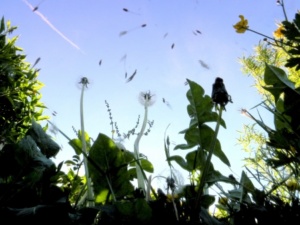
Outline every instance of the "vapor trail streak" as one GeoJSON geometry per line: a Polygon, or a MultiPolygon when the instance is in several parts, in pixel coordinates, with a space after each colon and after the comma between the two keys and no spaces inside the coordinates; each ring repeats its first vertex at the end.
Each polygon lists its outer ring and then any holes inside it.
{"type": "MultiPolygon", "coordinates": [[[[70,44],[75,48],[83,53],[84,53],[76,44],[69,39],[53,25],[44,15],[37,10],[35,10],[34,13],[35,13],[48,25],[58,34],[70,44]]],[[[34,8],[27,0],[23,0],[23,1],[33,12],[34,8]]]]}

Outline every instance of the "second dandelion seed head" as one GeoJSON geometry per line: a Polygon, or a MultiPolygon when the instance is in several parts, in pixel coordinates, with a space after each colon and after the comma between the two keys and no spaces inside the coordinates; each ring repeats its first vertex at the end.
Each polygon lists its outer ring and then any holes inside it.
{"type": "Polygon", "coordinates": [[[144,106],[152,106],[155,102],[155,95],[153,94],[149,91],[147,92],[140,92],[139,97],[139,102],[144,106]]]}

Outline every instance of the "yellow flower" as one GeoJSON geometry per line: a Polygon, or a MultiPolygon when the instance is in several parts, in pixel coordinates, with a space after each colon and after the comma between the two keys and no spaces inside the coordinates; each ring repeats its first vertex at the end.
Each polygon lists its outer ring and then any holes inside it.
{"type": "Polygon", "coordinates": [[[247,30],[249,26],[248,25],[248,20],[244,18],[244,16],[243,15],[239,15],[239,16],[241,20],[233,26],[235,29],[237,33],[243,33],[247,30]]]}
{"type": "Polygon", "coordinates": [[[273,33],[273,36],[278,39],[283,39],[284,37],[284,35],[282,31],[284,30],[284,28],[282,24],[279,24],[277,30],[276,29],[273,33]]]}

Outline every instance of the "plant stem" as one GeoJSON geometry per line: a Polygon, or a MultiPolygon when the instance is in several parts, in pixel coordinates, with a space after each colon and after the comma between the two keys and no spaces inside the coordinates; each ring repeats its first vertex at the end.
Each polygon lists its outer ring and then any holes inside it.
{"type": "Polygon", "coordinates": [[[137,162],[136,163],[137,178],[138,182],[138,188],[141,188],[145,193],[145,186],[144,177],[142,171],[141,164],[140,166],[139,153],[139,143],[144,133],[147,123],[148,111],[148,107],[146,103],[145,107],[145,111],[144,118],[142,126],[140,133],[138,133],[137,137],[134,144],[134,151],[137,162]]]}
{"type": "Polygon", "coordinates": [[[203,173],[202,173],[200,181],[195,204],[195,213],[200,212],[200,200],[203,194],[203,190],[206,183],[206,179],[210,170],[210,166],[212,155],[214,151],[215,145],[217,140],[217,136],[219,131],[220,123],[222,115],[223,107],[220,106],[219,109],[219,114],[217,122],[213,139],[211,143],[211,144],[206,162],[204,166],[203,173]]]}
{"type": "MultiPolygon", "coordinates": [[[[108,178],[107,174],[103,173],[101,169],[96,162],[89,157],[86,152],[83,152],[83,149],[79,149],[83,155],[85,160],[86,158],[88,162],[89,161],[102,175],[103,176],[105,176],[106,180],[112,195],[113,200],[116,201],[116,198],[114,192],[112,188],[112,186],[108,178]]],[[[56,128],[59,132],[61,134],[68,140],[70,141],[68,142],[71,142],[71,138],[70,138],[62,131],[58,128],[56,126],[56,128]]],[[[55,126],[52,122],[48,120],[49,123],[53,126],[55,126]]]]}
{"type": "Polygon", "coordinates": [[[88,207],[92,207],[95,205],[94,202],[94,196],[92,188],[91,180],[89,174],[87,157],[85,157],[87,155],[85,135],[84,122],[83,104],[84,90],[86,86],[86,84],[84,83],[82,83],[82,87],[80,103],[80,111],[81,129],[81,134],[82,150],[85,154],[84,153],[84,160],[85,174],[87,182],[87,205],[88,207]]]}
{"type": "Polygon", "coordinates": [[[287,15],[285,10],[284,1],[285,0],[281,0],[280,4],[283,10],[284,16],[286,21],[288,21],[287,15]]]}

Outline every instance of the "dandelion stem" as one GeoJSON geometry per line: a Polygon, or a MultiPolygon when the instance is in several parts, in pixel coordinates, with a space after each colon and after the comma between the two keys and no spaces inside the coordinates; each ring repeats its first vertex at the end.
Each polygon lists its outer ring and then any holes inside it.
{"type": "Polygon", "coordinates": [[[85,87],[87,87],[88,80],[84,77],[81,82],[82,84],[82,88],[80,102],[80,112],[81,130],[81,134],[82,150],[85,154],[84,155],[84,160],[85,174],[87,182],[87,206],[90,207],[94,206],[94,196],[92,188],[91,180],[89,176],[88,164],[87,157],[85,157],[87,154],[86,144],[85,135],[84,122],[84,118],[83,103],[84,93],[85,87]]]}
{"type": "Polygon", "coordinates": [[[144,118],[141,130],[138,134],[136,139],[134,143],[134,151],[137,162],[136,165],[137,176],[138,184],[138,188],[140,188],[145,191],[145,186],[144,177],[142,171],[141,164],[140,166],[139,153],[139,143],[145,131],[147,123],[148,111],[148,106],[149,105],[145,104],[145,111],[144,118]]]}

